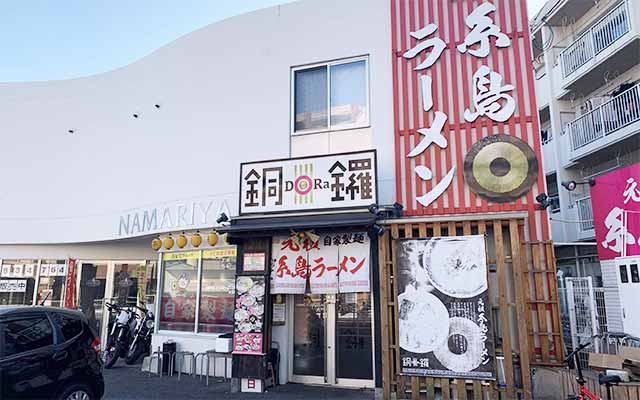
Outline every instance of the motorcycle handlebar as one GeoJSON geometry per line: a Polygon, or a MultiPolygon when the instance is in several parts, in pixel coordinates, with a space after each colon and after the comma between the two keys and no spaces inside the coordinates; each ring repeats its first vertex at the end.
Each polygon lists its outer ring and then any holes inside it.
{"type": "Polygon", "coordinates": [[[146,309],[146,308],[139,306],[135,305],[134,307],[138,309],[144,313],[146,314],[149,310],[146,309]]]}

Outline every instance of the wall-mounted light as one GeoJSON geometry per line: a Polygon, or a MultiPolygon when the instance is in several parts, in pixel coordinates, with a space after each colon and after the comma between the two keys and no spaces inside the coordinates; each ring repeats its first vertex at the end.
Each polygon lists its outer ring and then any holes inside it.
{"type": "Polygon", "coordinates": [[[132,114],[133,117],[137,119],[137,117],[138,119],[140,115],[137,113],[132,114]]]}
{"type": "Polygon", "coordinates": [[[71,129],[69,129],[68,132],[70,134],[74,134],[75,132],[75,130],[71,129]]]}
{"type": "Polygon", "coordinates": [[[154,104],[154,106],[156,109],[160,109],[161,108],[160,104],[154,104]]]}
{"type": "Polygon", "coordinates": [[[398,218],[402,216],[403,207],[400,203],[396,202],[391,205],[384,205],[380,206],[374,203],[368,206],[368,211],[380,219],[398,218]]]}
{"type": "Polygon", "coordinates": [[[382,236],[384,234],[385,230],[386,229],[382,226],[377,224],[373,224],[369,231],[369,235],[372,239],[378,236],[382,236]]]}
{"type": "Polygon", "coordinates": [[[590,178],[587,182],[577,182],[572,180],[570,181],[562,181],[561,184],[565,189],[569,191],[573,191],[576,189],[577,185],[582,185],[589,184],[589,186],[595,186],[596,183],[594,178],[590,178]]]}
{"type": "Polygon", "coordinates": [[[221,225],[224,225],[224,223],[229,222],[229,218],[226,213],[222,212],[217,219],[216,222],[221,225]]]}
{"type": "Polygon", "coordinates": [[[551,200],[546,193],[542,193],[535,197],[536,200],[539,204],[541,209],[545,209],[552,205],[552,201],[551,200]]]}

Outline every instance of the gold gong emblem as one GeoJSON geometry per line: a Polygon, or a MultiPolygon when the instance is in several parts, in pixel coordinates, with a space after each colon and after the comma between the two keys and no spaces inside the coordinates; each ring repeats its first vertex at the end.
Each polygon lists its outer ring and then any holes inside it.
{"type": "Polygon", "coordinates": [[[500,134],[486,137],[473,144],[465,158],[464,165],[464,173],[465,181],[475,193],[489,200],[500,203],[512,201],[520,197],[528,191],[536,180],[538,175],[538,162],[534,152],[528,144],[523,140],[511,135],[500,134]]]}

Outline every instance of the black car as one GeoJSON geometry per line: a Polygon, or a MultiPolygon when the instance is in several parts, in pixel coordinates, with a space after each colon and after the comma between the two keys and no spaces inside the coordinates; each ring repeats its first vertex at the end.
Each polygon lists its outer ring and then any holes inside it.
{"type": "Polygon", "coordinates": [[[0,400],[40,398],[62,400],[100,400],[104,393],[104,382],[102,374],[102,363],[99,356],[100,348],[100,339],[81,312],[53,307],[31,306],[33,307],[0,307],[0,400]]]}

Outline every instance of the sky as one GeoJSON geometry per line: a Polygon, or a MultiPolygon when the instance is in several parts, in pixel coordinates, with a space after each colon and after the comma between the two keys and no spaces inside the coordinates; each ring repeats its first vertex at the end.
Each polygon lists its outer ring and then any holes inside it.
{"type": "MultiPolygon", "coordinates": [[[[236,15],[258,9],[286,3],[292,0],[60,0],[1,0],[0,5],[0,46],[2,53],[0,60],[0,82],[17,82],[67,79],[109,71],[129,64],[182,36],[214,22],[236,15]]],[[[530,19],[541,7],[546,0],[527,0],[530,19]]]]}

